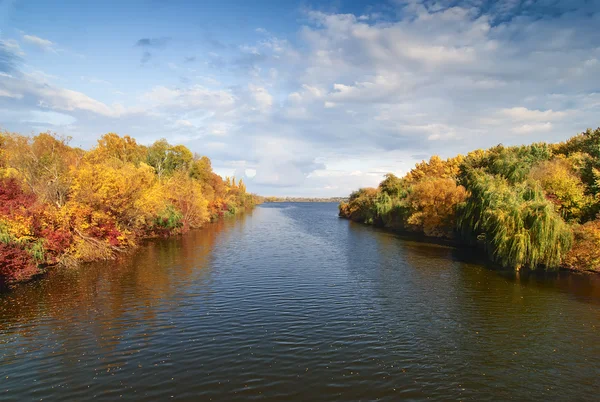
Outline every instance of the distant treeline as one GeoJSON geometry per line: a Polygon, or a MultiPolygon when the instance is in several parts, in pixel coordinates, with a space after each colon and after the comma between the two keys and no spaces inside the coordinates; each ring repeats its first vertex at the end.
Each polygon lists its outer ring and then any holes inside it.
{"type": "Polygon", "coordinates": [[[402,231],[412,231],[435,237],[451,238],[484,249],[497,264],[516,269],[541,267],[548,269],[563,267],[577,270],[600,271],[600,129],[590,129],[564,142],[556,144],[536,143],[531,145],[507,147],[501,145],[485,150],[476,150],[466,155],[443,160],[436,156],[417,164],[407,175],[401,178],[389,173],[377,188],[363,188],[352,193],[347,201],[340,204],[340,216],[356,221],[402,231]]]}
{"type": "Polygon", "coordinates": [[[269,197],[263,197],[262,200],[267,203],[280,202],[315,202],[313,203],[320,202],[334,202],[338,203],[347,201],[349,197],[333,197],[327,198],[305,197],[276,197],[273,196],[269,197]]]}
{"type": "Polygon", "coordinates": [[[184,232],[226,215],[233,215],[257,203],[258,197],[247,193],[244,181],[228,177],[224,179],[213,172],[210,159],[206,156],[194,155],[186,146],[169,144],[166,140],[160,140],[149,146],[140,145],[133,138],[110,133],[101,137],[95,147],[89,151],[69,146],[68,139],[45,133],[32,137],[9,133],[0,133],[0,283],[25,280],[52,265],[73,265],[82,262],[113,258],[119,253],[135,247],[141,239],[184,232]]]}

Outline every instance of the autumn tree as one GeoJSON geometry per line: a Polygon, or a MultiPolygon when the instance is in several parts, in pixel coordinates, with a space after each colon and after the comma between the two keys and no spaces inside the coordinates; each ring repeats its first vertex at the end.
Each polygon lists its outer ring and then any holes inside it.
{"type": "Polygon", "coordinates": [[[213,172],[210,159],[208,157],[204,156],[201,157],[195,156],[190,168],[190,176],[196,180],[202,183],[207,183],[210,179],[213,172]]]}
{"type": "Polygon", "coordinates": [[[4,133],[0,133],[0,176],[4,176],[3,172],[7,165],[7,150],[6,152],[7,135],[4,133]]]}
{"type": "Polygon", "coordinates": [[[408,225],[415,226],[427,236],[442,237],[452,237],[456,224],[456,207],[466,199],[467,193],[464,187],[456,184],[454,180],[450,178],[431,178],[433,179],[423,180],[411,187],[410,193],[407,198],[407,203],[410,209],[410,215],[407,220],[408,225]]]}
{"type": "Polygon", "coordinates": [[[84,151],[67,146],[70,138],[61,137],[47,133],[42,133],[32,138],[15,135],[8,135],[6,143],[8,164],[17,171],[22,180],[42,201],[53,203],[60,207],[66,203],[71,183],[70,169],[75,168],[81,159],[84,151]]]}
{"type": "Polygon", "coordinates": [[[595,130],[589,129],[582,133],[562,143],[558,144],[554,147],[555,152],[570,157],[579,154],[577,157],[581,165],[581,173],[582,179],[587,187],[588,192],[597,198],[600,198],[600,127],[595,130]]]}
{"type": "Polygon", "coordinates": [[[136,140],[126,135],[122,137],[114,133],[109,133],[102,136],[98,141],[97,146],[86,155],[87,159],[95,163],[99,163],[107,160],[114,159],[127,163],[128,162],[137,165],[144,160],[147,152],[146,147],[137,144],[136,140]]]}
{"type": "Polygon", "coordinates": [[[580,220],[586,213],[593,202],[593,197],[587,195],[585,186],[573,168],[570,162],[565,158],[556,158],[550,161],[544,161],[533,168],[530,173],[530,177],[534,180],[539,182],[546,194],[547,198],[555,204],[558,211],[566,220],[580,220]]]}
{"type": "Polygon", "coordinates": [[[581,225],[576,225],[574,229],[574,243],[573,247],[565,258],[565,265],[570,268],[576,270],[600,272],[600,220],[594,220],[581,225]]]}
{"type": "Polygon", "coordinates": [[[430,158],[429,162],[423,161],[419,163],[406,175],[405,180],[410,184],[415,183],[427,178],[448,178],[455,179],[458,175],[460,171],[460,166],[463,159],[461,155],[443,161],[439,156],[435,155],[430,158]]]}
{"type": "Polygon", "coordinates": [[[136,245],[141,237],[164,236],[200,227],[209,220],[228,214],[233,214],[255,203],[257,198],[246,193],[246,186],[242,180],[225,180],[213,172],[210,159],[193,155],[189,149],[181,145],[172,146],[165,139],[157,141],[150,147],[141,146],[131,137],[108,133],[100,138],[97,145],[89,152],[69,146],[69,139],[46,133],[31,137],[2,133],[0,137],[0,281],[17,281],[26,279],[39,272],[42,267],[54,264],[69,266],[82,262],[115,258],[116,254],[136,245]]]}
{"type": "Polygon", "coordinates": [[[204,198],[202,194],[202,186],[196,181],[190,178],[189,175],[182,171],[173,174],[166,183],[167,195],[168,199],[176,209],[181,212],[182,216],[183,230],[200,227],[209,220],[208,203],[204,198]]]}
{"type": "Polygon", "coordinates": [[[136,201],[140,199],[146,189],[152,186],[156,180],[152,168],[143,163],[137,167],[130,163],[125,163],[113,159],[103,163],[95,164],[88,163],[81,165],[75,174],[72,187],[72,201],[91,207],[95,211],[101,211],[115,218],[126,225],[131,226],[139,212],[136,206],[136,201]]]}

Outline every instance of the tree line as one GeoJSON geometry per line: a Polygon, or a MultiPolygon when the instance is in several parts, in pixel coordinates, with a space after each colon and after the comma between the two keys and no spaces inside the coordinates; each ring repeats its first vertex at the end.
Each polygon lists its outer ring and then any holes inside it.
{"type": "Polygon", "coordinates": [[[600,128],[594,130],[590,129],[564,142],[554,144],[540,143],[510,147],[499,145],[486,150],[477,150],[445,160],[435,156],[418,164],[402,178],[388,173],[377,188],[361,188],[350,195],[348,202],[342,202],[339,207],[339,216],[356,221],[402,231],[416,232],[435,237],[449,238],[484,249],[491,259],[502,266],[517,269],[553,269],[564,267],[577,270],[600,271],[600,128]]]}
{"type": "Polygon", "coordinates": [[[346,197],[330,197],[326,198],[318,197],[286,197],[272,196],[263,197],[263,202],[268,203],[278,203],[293,202],[320,203],[327,203],[334,202],[338,203],[343,202],[349,199],[346,197]]]}
{"type": "Polygon", "coordinates": [[[11,283],[28,279],[54,265],[72,266],[82,262],[114,258],[119,253],[135,247],[141,239],[185,232],[221,217],[234,214],[254,205],[258,199],[252,194],[247,193],[244,181],[228,177],[224,179],[213,172],[210,159],[205,156],[196,155],[183,145],[171,145],[164,138],[148,146],[138,144],[134,138],[110,133],[101,137],[95,147],[88,151],[69,145],[70,138],[61,137],[50,133],[28,136],[5,132],[0,134],[0,282],[11,283]]]}

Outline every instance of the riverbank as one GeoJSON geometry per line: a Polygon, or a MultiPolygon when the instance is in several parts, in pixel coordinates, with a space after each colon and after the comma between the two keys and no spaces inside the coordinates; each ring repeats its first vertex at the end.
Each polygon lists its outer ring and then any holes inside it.
{"type": "Polygon", "coordinates": [[[247,192],[244,182],[227,177],[223,179],[213,171],[209,157],[194,155],[185,146],[169,144],[166,140],[160,140],[149,146],[140,145],[132,138],[111,133],[100,138],[96,147],[88,151],[69,146],[69,139],[43,133],[32,137],[3,132],[0,136],[0,283],[11,284],[26,281],[54,266],[71,266],[87,262],[113,259],[118,255],[134,248],[144,239],[170,236],[201,227],[208,223],[253,207],[261,199],[247,192]]]}
{"type": "Polygon", "coordinates": [[[340,204],[339,215],[358,222],[380,226],[394,230],[421,233],[427,236],[453,240],[482,249],[494,263],[517,270],[542,268],[547,269],[566,268],[577,271],[600,271],[600,165],[600,128],[582,133],[563,143],[553,144],[538,143],[526,146],[505,147],[500,145],[486,150],[475,150],[464,156],[460,155],[444,160],[436,156],[419,164],[405,176],[401,178],[389,173],[377,188],[362,188],[351,194],[348,201],[340,204]]]}
{"type": "Polygon", "coordinates": [[[95,263],[101,263],[110,261],[119,264],[123,261],[128,259],[142,248],[147,247],[154,242],[182,239],[186,236],[192,235],[197,232],[214,230],[214,226],[221,224],[225,221],[236,218],[243,214],[251,212],[258,203],[250,207],[243,209],[239,209],[234,213],[226,213],[221,216],[217,216],[212,219],[201,227],[192,229],[185,231],[180,230],[176,231],[164,232],[159,235],[148,236],[140,238],[135,244],[125,249],[121,249],[114,253],[108,258],[101,258],[84,261],[63,261],[52,264],[42,265],[38,265],[35,272],[31,275],[18,280],[8,281],[0,281],[0,294],[12,290],[21,285],[42,279],[56,269],[66,269],[71,270],[80,268],[95,263]]]}

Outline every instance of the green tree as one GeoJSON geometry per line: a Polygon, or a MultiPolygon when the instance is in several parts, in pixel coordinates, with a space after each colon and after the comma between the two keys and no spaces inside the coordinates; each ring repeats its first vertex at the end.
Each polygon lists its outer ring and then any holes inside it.
{"type": "Polygon", "coordinates": [[[458,215],[458,226],[467,240],[477,240],[482,243],[494,260],[505,266],[520,269],[524,267],[535,268],[541,264],[549,269],[558,267],[572,246],[572,231],[555,210],[552,204],[545,199],[543,192],[537,185],[527,182],[512,184],[508,179],[486,173],[480,169],[469,172],[467,187],[470,193],[466,201],[459,206],[458,215]]]}
{"type": "Polygon", "coordinates": [[[159,178],[170,175],[177,170],[183,169],[185,170],[189,169],[193,161],[193,154],[188,148],[182,145],[172,146],[164,139],[160,139],[154,143],[148,148],[147,155],[147,163],[154,168],[159,178]]]}

